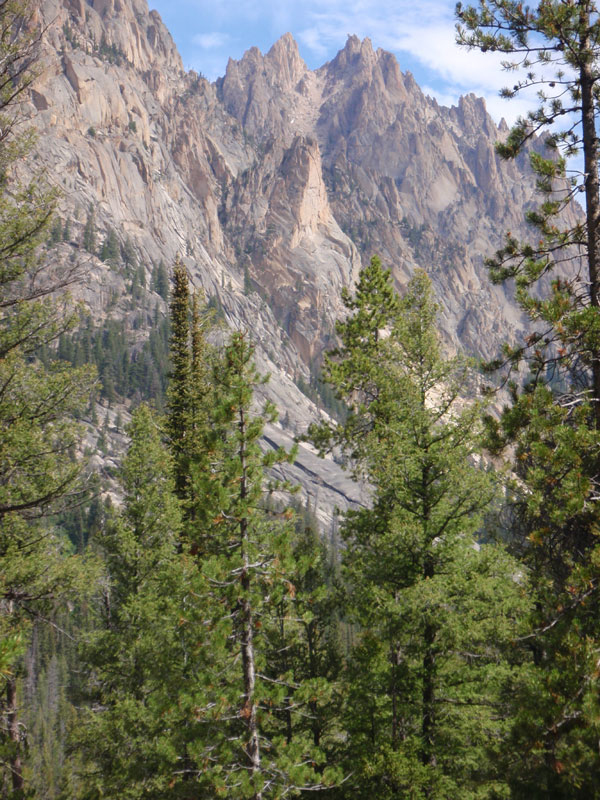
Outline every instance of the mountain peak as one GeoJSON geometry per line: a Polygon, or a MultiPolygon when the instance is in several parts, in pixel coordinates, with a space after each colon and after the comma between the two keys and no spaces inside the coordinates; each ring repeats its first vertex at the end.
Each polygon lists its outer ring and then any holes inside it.
{"type": "Polygon", "coordinates": [[[271,62],[277,70],[281,84],[287,87],[293,87],[307,71],[307,67],[300,55],[297,43],[291,33],[287,32],[278,39],[273,45],[265,57],[265,61],[271,62]]]}
{"type": "Polygon", "coordinates": [[[183,73],[183,64],[174,42],[157,11],[149,9],[147,0],[43,0],[39,1],[39,10],[43,25],[47,30],[47,38],[53,47],[61,49],[61,39],[65,26],[74,31],[72,47],[77,51],[98,55],[103,43],[131,65],[145,72],[158,70],[164,73],[166,69],[173,72],[177,80],[183,73]]]}
{"type": "Polygon", "coordinates": [[[290,32],[286,32],[274,43],[268,53],[268,55],[283,51],[292,54],[298,54],[298,46],[293,36],[290,32]]]}
{"type": "Polygon", "coordinates": [[[353,34],[349,34],[345,46],[338,53],[330,64],[334,69],[339,70],[362,68],[366,67],[371,68],[375,65],[377,58],[370,39],[366,38],[361,41],[359,37],[353,34]]]}

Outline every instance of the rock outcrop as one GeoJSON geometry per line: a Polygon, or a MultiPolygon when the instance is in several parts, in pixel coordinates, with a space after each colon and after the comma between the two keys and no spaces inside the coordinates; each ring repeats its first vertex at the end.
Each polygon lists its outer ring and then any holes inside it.
{"type": "MultiPolygon", "coordinates": [[[[440,323],[448,347],[491,357],[502,340],[520,335],[525,324],[507,289],[490,286],[482,259],[499,245],[504,231],[525,235],[524,210],[535,202],[533,182],[525,157],[511,164],[498,161],[493,143],[507,134],[487,114],[483,100],[468,94],[456,107],[444,108],[421,92],[410,73],[403,74],[394,56],[352,36],[333,60],[314,72],[307,68],[292,37],[286,33],[265,56],[254,47],[239,61],[229,61],[225,76],[213,84],[193,72],[185,73],[177,49],[156,11],[149,11],[146,0],[40,0],[40,13],[46,29],[43,73],[30,96],[35,123],[41,131],[39,158],[62,186],[61,216],[70,220],[73,242],[80,241],[90,208],[100,233],[112,226],[122,244],[128,238],[146,272],[146,285],[160,260],[169,265],[180,252],[194,283],[219,304],[230,327],[249,329],[256,341],[260,366],[272,374],[271,388],[289,433],[302,430],[318,411],[296,384],[308,384],[333,336],[334,322],[342,312],[340,291],[354,282],[361,264],[376,251],[391,268],[400,290],[417,265],[430,273],[441,305],[440,323]]],[[[128,314],[123,279],[93,255],[89,259],[89,280],[81,293],[96,317],[128,314]]],[[[164,301],[148,289],[144,304],[164,314],[164,301]]]]}

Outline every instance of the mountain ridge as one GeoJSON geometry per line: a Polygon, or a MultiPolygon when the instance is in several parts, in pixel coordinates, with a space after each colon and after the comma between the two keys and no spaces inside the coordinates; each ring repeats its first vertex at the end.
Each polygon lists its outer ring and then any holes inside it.
{"type": "Polygon", "coordinates": [[[146,288],[136,307],[124,265],[104,262],[96,252],[87,255],[87,280],[80,293],[95,319],[121,318],[136,340],[147,335],[157,314],[165,314],[165,304],[151,283],[159,262],[171,264],[179,252],[193,281],[220,310],[229,327],[250,331],[256,344],[259,369],[272,375],[270,394],[277,402],[289,436],[304,429],[321,412],[299,387],[314,384],[323,352],[334,343],[334,323],[343,313],[341,290],[352,286],[362,264],[376,251],[391,270],[400,291],[416,267],[428,269],[440,304],[440,327],[446,348],[491,358],[505,338],[516,340],[527,326],[508,289],[490,285],[482,259],[501,244],[504,230],[526,237],[524,211],[536,202],[532,175],[524,156],[512,164],[499,161],[493,143],[508,132],[487,114],[484,101],[469,94],[449,109],[423,94],[410,73],[403,74],[393,55],[351,35],[336,57],[315,71],[307,67],[291,34],[285,34],[264,54],[252,47],[238,62],[230,58],[225,75],[213,83],[184,68],[176,46],[158,14],[143,0],[40,0],[40,19],[47,28],[44,43],[45,70],[31,93],[33,120],[42,133],[38,159],[61,183],[60,216],[69,222],[72,239],[57,246],[63,259],[76,256],[91,212],[99,241],[113,229],[122,249],[129,241],[146,288]]]}

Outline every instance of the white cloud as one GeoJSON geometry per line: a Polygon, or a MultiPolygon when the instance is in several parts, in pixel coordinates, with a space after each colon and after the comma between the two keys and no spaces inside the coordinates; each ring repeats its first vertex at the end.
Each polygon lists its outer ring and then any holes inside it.
{"type": "Polygon", "coordinates": [[[427,85],[420,86],[422,93],[432,98],[435,98],[440,105],[449,107],[457,105],[460,97],[460,92],[447,91],[438,89],[427,85]]]}
{"type": "Polygon", "coordinates": [[[215,32],[204,33],[195,35],[192,39],[193,43],[204,49],[219,49],[225,46],[229,42],[231,37],[227,33],[215,32]]]}
{"type": "Polygon", "coordinates": [[[486,54],[455,45],[453,24],[440,26],[405,28],[399,33],[391,32],[384,37],[386,48],[392,50],[402,57],[402,53],[406,53],[419,62],[438,78],[437,87],[430,87],[439,102],[443,102],[446,96],[454,97],[471,92],[484,98],[489,112],[498,122],[502,116],[511,122],[531,108],[535,98],[524,96],[508,101],[500,97],[500,89],[515,82],[515,74],[508,74],[502,67],[503,58],[498,54],[486,54]]]}
{"type": "Polygon", "coordinates": [[[322,33],[317,26],[305,29],[297,33],[297,37],[300,43],[313,52],[317,57],[326,59],[329,52],[329,48],[322,38],[322,33]]]}

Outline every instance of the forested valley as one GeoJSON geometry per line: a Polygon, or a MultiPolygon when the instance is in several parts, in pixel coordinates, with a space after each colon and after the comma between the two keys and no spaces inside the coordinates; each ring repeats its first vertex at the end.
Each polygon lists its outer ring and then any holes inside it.
{"type": "Polygon", "coordinates": [[[298,436],[368,486],[370,501],[345,512],[337,530],[321,531],[312,506],[274,469],[297,455],[260,438],[279,410],[256,399],[268,379],[256,368],[251,330],[224,331],[220,308],[195,288],[182,260],[155,266],[153,290],[169,303],[167,320],[155,313],[151,336],[132,356],[124,329],[111,319],[96,327],[77,297],[86,250],[123,265],[132,298],[144,299],[145,286],[131,246],[110,233],[98,243],[90,207],[79,255],[66,261],[57,260],[55,245],[72,237],[57,213],[58,193],[49,177],[35,170],[35,140],[20,106],[37,79],[40,32],[28,0],[0,0],[0,793],[8,800],[200,800],[264,800],[296,797],[463,800],[600,797],[600,548],[598,544],[600,484],[600,196],[597,125],[600,26],[595,2],[546,0],[531,8],[506,0],[457,7],[458,39],[466,47],[503,52],[529,70],[507,94],[547,81],[538,108],[516,125],[498,151],[514,159],[537,134],[564,120],[565,130],[546,134],[544,153],[530,152],[541,204],[528,212],[534,244],[507,234],[504,247],[489,259],[490,281],[514,283],[517,299],[531,321],[529,336],[488,364],[448,354],[439,332],[440,309],[426,270],[416,269],[401,293],[377,254],[365,263],[353,288],[344,290],[333,345],[321,365],[318,391],[330,410],[298,436]],[[94,447],[102,450],[109,426],[128,437],[126,450],[108,488],[89,465],[94,447]],[[587,200],[579,225],[562,228],[560,211],[582,192],[587,200]],[[569,178],[568,156],[582,153],[584,174],[569,178]],[[127,406],[127,423],[108,410],[127,406]]]}

